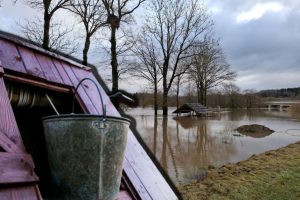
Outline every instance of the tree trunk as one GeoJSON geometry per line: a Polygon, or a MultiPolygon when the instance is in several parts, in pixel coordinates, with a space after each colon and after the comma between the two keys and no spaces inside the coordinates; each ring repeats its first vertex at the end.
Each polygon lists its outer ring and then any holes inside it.
{"type": "MultiPolygon", "coordinates": [[[[113,25],[111,25],[111,37],[110,41],[111,45],[111,58],[112,76],[112,93],[116,93],[118,90],[118,69],[117,52],[116,36],[116,32],[117,28],[113,25]]],[[[119,103],[117,100],[113,102],[114,106],[118,109],[119,107],[119,103]]]]}
{"type": "Polygon", "coordinates": [[[167,116],[168,114],[168,91],[167,89],[163,89],[163,95],[162,104],[163,116],[167,116]]]}
{"type": "Polygon", "coordinates": [[[154,120],[154,129],[153,144],[153,152],[154,156],[156,156],[157,144],[157,135],[158,121],[157,117],[155,115],[154,120]]]}
{"type": "Polygon", "coordinates": [[[90,37],[87,33],[85,40],[85,42],[83,52],[83,59],[82,63],[83,65],[87,65],[88,63],[88,53],[90,46],[90,37]]]}
{"type": "Polygon", "coordinates": [[[197,88],[197,102],[200,103],[201,103],[201,90],[198,86],[197,88]]]}
{"type": "Polygon", "coordinates": [[[112,26],[111,27],[111,41],[110,39],[111,47],[111,58],[112,76],[112,92],[114,93],[118,91],[118,65],[117,56],[116,34],[116,27],[112,26]]]}
{"type": "Polygon", "coordinates": [[[203,106],[204,104],[204,88],[202,84],[200,87],[200,97],[201,101],[200,101],[203,106]]]}
{"type": "Polygon", "coordinates": [[[207,89],[205,86],[204,91],[204,100],[203,98],[204,104],[202,105],[207,106],[207,89]]]}
{"type": "Polygon", "coordinates": [[[163,167],[165,167],[166,170],[167,168],[167,154],[166,149],[167,151],[168,135],[168,119],[167,117],[163,117],[162,123],[163,139],[162,149],[161,158],[161,163],[163,167]]]}
{"type": "Polygon", "coordinates": [[[43,38],[43,42],[42,47],[47,50],[50,50],[49,43],[50,45],[50,38],[49,34],[50,30],[50,23],[51,17],[48,13],[48,11],[45,11],[44,16],[44,23],[43,38]]]}
{"type": "Polygon", "coordinates": [[[169,92],[168,87],[167,81],[168,65],[168,59],[165,59],[163,66],[163,70],[162,74],[163,78],[163,91],[162,104],[163,116],[167,116],[168,114],[168,90],[169,92]]]}
{"type": "Polygon", "coordinates": [[[162,104],[163,116],[167,116],[168,114],[168,94],[167,81],[167,77],[165,76],[163,76],[163,91],[162,104]]]}
{"type": "Polygon", "coordinates": [[[155,80],[154,89],[154,115],[157,116],[158,112],[158,95],[157,92],[158,94],[157,88],[157,84],[155,80]]]}
{"type": "Polygon", "coordinates": [[[180,83],[180,80],[178,76],[177,85],[176,98],[176,105],[178,110],[179,106],[179,95],[180,85],[179,87],[180,83]]]}

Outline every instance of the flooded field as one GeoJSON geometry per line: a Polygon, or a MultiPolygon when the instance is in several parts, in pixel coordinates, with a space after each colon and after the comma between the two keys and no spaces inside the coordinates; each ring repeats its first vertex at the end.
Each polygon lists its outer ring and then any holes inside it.
{"type": "MultiPolygon", "coordinates": [[[[167,173],[176,185],[186,184],[202,179],[206,174],[207,169],[211,167],[219,167],[228,163],[234,163],[248,158],[252,155],[279,148],[295,142],[300,141],[300,120],[294,118],[287,112],[260,110],[237,110],[230,112],[222,112],[213,117],[206,119],[187,116],[188,117],[179,117],[171,114],[165,118],[160,115],[155,118],[151,109],[134,108],[126,112],[136,119],[137,129],[143,139],[167,173]],[[258,124],[266,126],[275,131],[274,133],[267,135],[252,136],[239,134],[235,129],[242,125],[247,125],[250,124],[258,124]]],[[[175,109],[170,108],[170,113],[175,109]]]]}

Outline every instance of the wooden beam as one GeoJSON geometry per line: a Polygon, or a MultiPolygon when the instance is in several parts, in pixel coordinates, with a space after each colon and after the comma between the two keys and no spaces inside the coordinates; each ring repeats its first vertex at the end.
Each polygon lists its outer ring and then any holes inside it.
{"type": "Polygon", "coordinates": [[[25,153],[25,151],[19,147],[6,136],[6,134],[4,134],[0,129],[0,148],[1,146],[3,150],[4,149],[6,152],[13,153],[25,153]]]}
{"type": "Polygon", "coordinates": [[[47,83],[44,81],[35,80],[31,78],[20,77],[20,76],[10,74],[6,73],[5,72],[4,77],[8,80],[10,80],[15,81],[20,83],[24,83],[35,86],[52,90],[59,92],[67,93],[71,92],[71,89],[66,87],[54,85],[53,83],[47,83]]]}
{"type": "Polygon", "coordinates": [[[2,62],[0,60],[0,78],[3,76],[4,72],[2,65],[2,62]]]}
{"type": "Polygon", "coordinates": [[[37,187],[38,186],[33,186],[30,184],[26,185],[22,184],[24,185],[15,185],[11,187],[0,187],[0,199],[3,200],[43,200],[37,187]]]}
{"type": "Polygon", "coordinates": [[[34,172],[34,164],[30,155],[28,154],[24,154],[8,153],[0,152],[0,184],[16,184],[33,182],[37,182],[39,179],[34,172]]]}
{"type": "Polygon", "coordinates": [[[132,200],[132,199],[127,191],[120,191],[116,200],[132,200]]]}

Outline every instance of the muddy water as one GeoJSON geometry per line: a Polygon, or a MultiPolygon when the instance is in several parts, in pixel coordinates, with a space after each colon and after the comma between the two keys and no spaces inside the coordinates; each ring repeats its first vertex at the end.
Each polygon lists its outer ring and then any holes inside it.
{"type": "Polygon", "coordinates": [[[200,180],[205,176],[208,167],[218,167],[228,163],[234,163],[248,158],[252,155],[261,153],[272,149],[276,149],[282,147],[300,140],[300,121],[291,117],[288,112],[281,112],[262,110],[238,110],[220,113],[209,119],[192,117],[177,117],[171,114],[165,118],[160,115],[156,119],[153,115],[153,110],[149,109],[136,108],[126,111],[137,120],[137,130],[147,145],[153,153],[164,169],[176,185],[185,184],[200,180]],[[254,123],[264,125],[274,130],[275,132],[264,137],[253,137],[240,135],[235,129],[240,126],[254,123]]]}

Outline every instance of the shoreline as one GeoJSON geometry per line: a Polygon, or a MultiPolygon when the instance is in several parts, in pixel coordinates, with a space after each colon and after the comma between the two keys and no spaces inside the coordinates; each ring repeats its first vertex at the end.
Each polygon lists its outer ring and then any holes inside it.
{"type": "Polygon", "coordinates": [[[200,182],[198,182],[178,187],[183,199],[189,200],[208,199],[279,199],[300,199],[300,142],[298,142],[275,150],[271,150],[261,154],[251,156],[249,159],[233,164],[227,164],[219,168],[209,169],[207,177],[200,182]]]}

